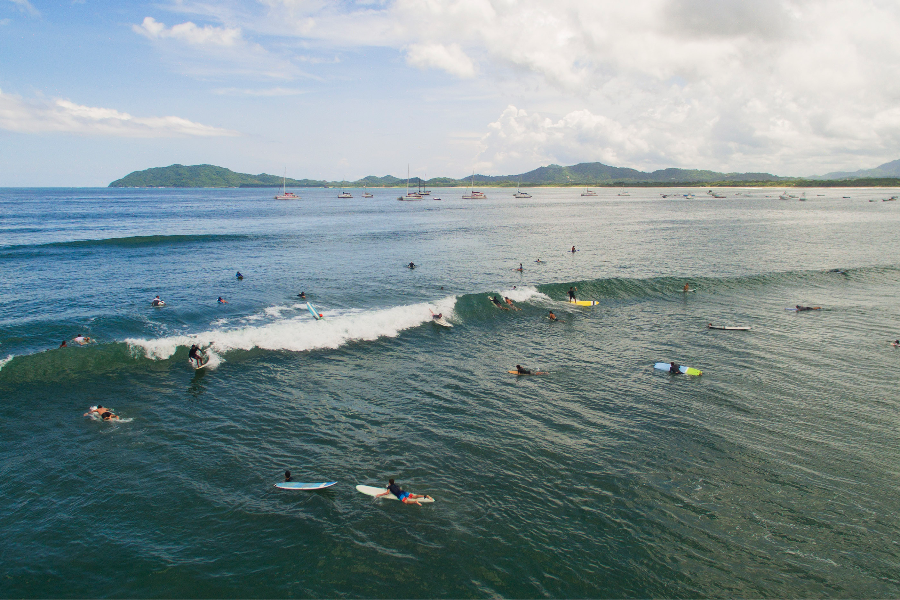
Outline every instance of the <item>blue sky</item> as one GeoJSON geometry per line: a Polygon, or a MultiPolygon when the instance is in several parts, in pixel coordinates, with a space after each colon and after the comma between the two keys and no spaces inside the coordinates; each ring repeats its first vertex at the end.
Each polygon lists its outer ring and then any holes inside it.
{"type": "Polygon", "coordinates": [[[148,166],[210,163],[249,173],[282,173],[299,178],[355,179],[366,175],[403,174],[409,162],[414,175],[513,174],[545,165],[595,161],[645,170],[674,167],[803,175],[871,167],[900,157],[900,2],[841,0],[629,0],[413,0],[338,2],[315,0],[183,0],[151,2],[0,0],[0,186],[98,186],[148,166]]]}

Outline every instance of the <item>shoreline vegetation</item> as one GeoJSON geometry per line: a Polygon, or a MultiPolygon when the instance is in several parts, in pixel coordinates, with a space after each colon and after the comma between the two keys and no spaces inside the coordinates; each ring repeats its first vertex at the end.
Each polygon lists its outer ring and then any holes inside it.
{"type": "MultiPolygon", "coordinates": [[[[475,175],[476,188],[586,187],[609,188],[637,187],[673,188],[752,187],[767,188],[900,187],[900,177],[871,177],[824,179],[781,177],[765,173],[721,173],[710,171],[682,169],[667,169],[647,173],[631,169],[612,167],[598,163],[583,163],[567,167],[552,165],[518,175],[498,176],[475,175]]],[[[212,165],[172,165],[133,172],[109,184],[110,188],[280,188],[283,184],[289,188],[332,188],[336,187],[357,188],[398,188],[406,186],[406,180],[388,175],[382,177],[370,176],[354,181],[334,181],[285,178],[267,174],[252,175],[234,172],[229,169],[212,165]]],[[[471,177],[458,179],[439,177],[423,180],[416,178],[410,181],[432,187],[469,187],[471,177]]]]}

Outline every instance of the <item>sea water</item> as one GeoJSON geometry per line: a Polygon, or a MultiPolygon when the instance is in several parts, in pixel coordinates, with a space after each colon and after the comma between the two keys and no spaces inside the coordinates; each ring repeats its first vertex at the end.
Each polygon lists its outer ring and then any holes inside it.
{"type": "Polygon", "coordinates": [[[603,189],[593,198],[572,189],[534,189],[532,199],[514,199],[510,189],[487,189],[487,200],[461,200],[462,190],[440,189],[421,202],[396,202],[398,190],[376,189],[374,198],[338,199],[336,190],[299,190],[302,201],[275,201],[273,190],[0,189],[0,594],[4,597],[599,597],[814,596],[895,597],[900,595],[898,524],[900,474],[899,351],[888,343],[900,336],[900,263],[896,254],[900,204],[882,201],[897,190],[807,190],[807,202],[778,200],[779,189],[728,190],[727,197],[660,197],[674,190],[635,189],[628,198],[603,189]],[[355,492],[355,484],[385,485],[388,478],[437,500],[423,507],[379,500],[355,492]],[[297,481],[339,481],[333,488],[312,493],[275,490],[287,468],[297,481]],[[702,377],[673,376],[652,368],[660,360],[702,369],[702,377]],[[98,422],[81,415],[101,403],[131,422],[98,422]],[[207,349],[211,365],[195,372],[186,355],[194,342],[207,349]],[[568,288],[600,305],[582,309],[565,303],[568,288]],[[517,364],[549,373],[535,378],[509,375],[517,364]],[[488,298],[506,296],[521,310],[499,311],[488,298]],[[750,331],[709,331],[707,324],[750,326],[750,331]],[[444,314],[452,329],[431,324],[431,312],[444,314]],[[314,321],[300,291],[325,318],[314,321]],[[801,313],[784,310],[799,304],[823,308],[801,313]],[[81,347],[70,340],[80,333],[95,341],[81,347]]]}

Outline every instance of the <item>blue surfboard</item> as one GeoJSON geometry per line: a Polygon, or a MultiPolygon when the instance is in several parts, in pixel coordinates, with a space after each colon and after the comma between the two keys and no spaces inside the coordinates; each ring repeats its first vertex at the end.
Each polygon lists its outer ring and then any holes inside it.
{"type": "Polygon", "coordinates": [[[301,482],[282,482],[274,485],[274,487],[281,489],[294,490],[317,490],[326,488],[334,485],[338,482],[303,483],[301,482]]]}
{"type": "Polygon", "coordinates": [[[316,320],[317,320],[325,318],[319,314],[316,310],[311,304],[308,301],[306,305],[309,311],[316,320]]]}

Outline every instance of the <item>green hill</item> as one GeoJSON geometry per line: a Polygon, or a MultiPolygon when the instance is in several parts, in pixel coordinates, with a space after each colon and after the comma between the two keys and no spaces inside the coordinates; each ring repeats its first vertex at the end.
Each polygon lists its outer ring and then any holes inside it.
{"type": "MultiPolygon", "coordinates": [[[[247,187],[281,187],[283,179],[279,176],[266,174],[252,175],[234,172],[226,168],[210,165],[201,165],[187,166],[177,164],[166,167],[153,168],[133,172],[126,176],[109,184],[109,187],[156,187],[179,188],[224,188],[247,187]]],[[[328,183],[324,181],[298,180],[287,178],[285,184],[291,187],[322,187],[328,183]]]]}
{"type": "MultiPolygon", "coordinates": [[[[807,179],[780,177],[767,173],[723,173],[705,170],[671,168],[648,172],[610,166],[599,163],[582,163],[570,166],[547,165],[522,174],[497,176],[475,175],[475,187],[578,186],[749,186],[813,187],[819,185],[898,186],[897,176],[900,172],[900,160],[869,171],[856,172],[870,179],[835,179],[814,181],[807,179]]],[[[251,175],[234,172],[226,168],[209,165],[184,166],[178,164],[170,166],[137,171],[109,184],[109,187],[229,188],[244,187],[282,187],[282,177],[268,174],[251,175]]],[[[287,187],[362,187],[404,187],[407,179],[387,175],[380,177],[371,175],[356,181],[349,182],[286,178],[287,187]]],[[[469,176],[461,178],[435,177],[425,182],[428,187],[468,187],[473,179],[469,176]]],[[[419,178],[412,178],[410,182],[413,186],[419,183],[419,178]]]]}

